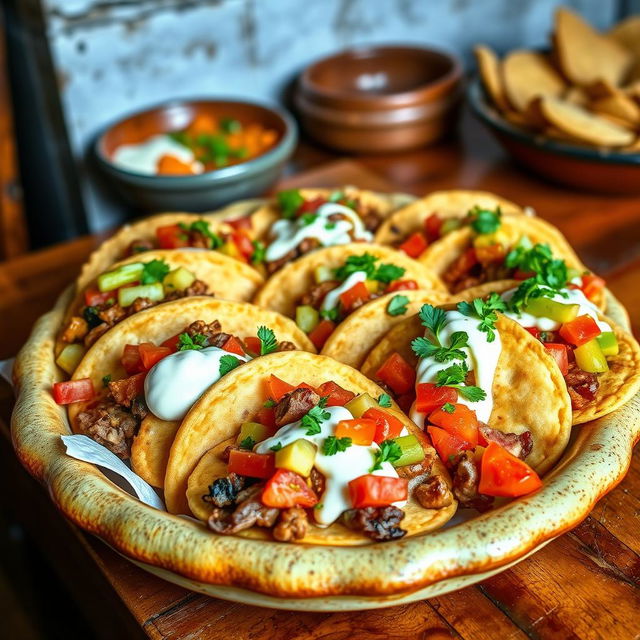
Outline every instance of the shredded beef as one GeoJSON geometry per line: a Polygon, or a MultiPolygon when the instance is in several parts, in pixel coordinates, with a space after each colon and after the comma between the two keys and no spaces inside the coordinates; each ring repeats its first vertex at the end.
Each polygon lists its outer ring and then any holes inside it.
{"type": "Polygon", "coordinates": [[[520,434],[512,433],[505,433],[490,427],[484,423],[480,422],[479,429],[485,440],[495,442],[505,449],[513,455],[523,460],[530,454],[533,446],[533,438],[530,431],[526,431],[520,434]]]}
{"type": "Polygon", "coordinates": [[[233,511],[221,508],[215,508],[209,517],[208,522],[209,529],[221,534],[233,534],[256,525],[262,527],[272,527],[278,517],[280,510],[276,508],[267,507],[260,502],[260,495],[264,486],[258,483],[240,492],[237,497],[238,505],[233,511]]]}
{"type": "Polygon", "coordinates": [[[206,235],[201,232],[196,230],[192,230],[189,235],[190,240],[189,243],[190,247],[199,248],[209,249],[211,246],[211,240],[206,235]]]}
{"type": "Polygon", "coordinates": [[[369,208],[361,211],[359,215],[365,227],[368,231],[372,232],[376,231],[381,222],[381,218],[376,210],[369,208]]]}
{"type": "Polygon", "coordinates": [[[427,479],[422,484],[418,485],[413,493],[414,497],[418,500],[422,507],[429,509],[440,509],[451,505],[453,501],[453,495],[447,484],[442,477],[438,475],[434,475],[427,479]]]}
{"type": "Polygon", "coordinates": [[[111,327],[112,326],[126,317],[127,313],[117,302],[116,304],[101,306],[97,316],[111,327]]]}
{"type": "Polygon", "coordinates": [[[571,400],[573,409],[581,409],[594,400],[599,386],[599,382],[596,374],[583,371],[579,368],[575,362],[571,362],[565,380],[571,400]]]}
{"type": "Polygon", "coordinates": [[[128,256],[133,255],[147,251],[155,249],[153,242],[149,240],[140,239],[136,239],[131,242],[127,250],[126,255],[128,256]]]}
{"type": "Polygon", "coordinates": [[[272,532],[275,539],[282,542],[289,542],[293,540],[300,540],[306,535],[308,527],[307,515],[303,508],[296,507],[286,509],[281,512],[277,523],[272,532]]]}
{"type": "Polygon", "coordinates": [[[455,496],[463,507],[475,508],[479,511],[487,510],[491,505],[493,501],[492,497],[482,495],[478,493],[479,475],[473,456],[469,451],[465,451],[459,458],[453,473],[453,491],[455,496]]]}
{"type": "Polygon", "coordinates": [[[272,261],[266,262],[265,266],[268,274],[270,275],[274,273],[286,264],[291,261],[297,258],[299,254],[298,249],[293,249],[280,258],[272,261]]]}
{"type": "Polygon", "coordinates": [[[140,297],[135,299],[128,309],[130,315],[151,307],[155,306],[157,303],[146,297],[140,297]]]}
{"type": "Polygon", "coordinates": [[[86,335],[84,339],[84,343],[85,347],[89,347],[95,343],[101,336],[109,330],[110,326],[108,323],[102,323],[95,327],[86,335]]]}
{"type": "Polygon", "coordinates": [[[138,395],[139,391],[136,384],[132,383],[130,377],[110,382],[108,383],[109,391],[115,402],[128,408],[132,406],[132,404],[138,395]]]}
{"type": "Polygon", "coordinates": [[[123,407],[113,402],[104,402],[96,407],[78,414],[77,421],[79,430],[107,448],[122,459],[129,459],[132,440],[139,427],[139,420],[123,407]]]}
{"type": "Polygon", "coordinates": [[[80,341],[86,336],[89,331],[88,324],[85,319],[79,316],[73,316],[67,325],[61,337],[61,340],[66,343],[72,343],[80,341]]]}
{"type": "Polygon", "coordinates": [[[311,410],[315,406],[319,403],[320,397],[315,391],[305,388],[298,388],[286,394],[278,403],[275,407],[275,423],[277,427],[283,426],[299,420],[311,410]]]}
{"type": "Polygon", "coordinates": [[[141,421],[147,416],[149,411],[145,401],[144,397],[138,395],[131,403],[131,408],[130,408],[132,415],[141,421]]]}
{"type": "Polygon", "coordinates": [[[296,348],[297,348],[295,344],[289,341],[280,341],[277,347],[277,352],[290,351],[296,350],[296,348]]]}
{"type": "Polygon", "coordinates": [[[235,504],[239,492],[244,488],[246,478],[237,474],[232,472],[226,477],[221,477],[216,479],[209,487],[209,494],[201,496],[204,501],[218,508],[226,507],[235,504]]]}
{"type": "Polygon", "coordinates": [[[188,287],[181,291],[173,291],[166,295],[164,299],[160,302],[166,302],[197,295],[208,295],[213,296],[213,294],[209,294],[208,289],[208,285],[202,281],[197,279],[188,287]]]}
{"type": "Polygon", "coordinates": [[[361,532],[365,535],[376,541],[383,541],[401,538],[406,535],[406,531],[398,526],[405,515],[402,510],[394,506],[388,506],[379,508],[369,507],[349,510],[343,513],[341,518],[344,525],[353,530],[361,532]]]}
{"type": "Polygon", "coordinates": [[[317,309],[319,309],[326,295],[340,284],[338,281],[331,280],[329,281],[325,281],[312,287],[300,298],[299,305],[309,305],[317,309]]]}
{"type": "Polygon", "coordinates": [[[208,346],[214,346],[220,348],[222,348],[227,341],[232,337],[231,335],[223,332],[218,333],[213,335],[208,339],[208,346]]]}
{"type": "Polygon", "coordinates": [[[318,471],[314,466],[311,471],[310,476],[311,487],[314,492],[317,496],[322,496],[325,490],[325,479],[323,474],[318,471]]]}
{"type": "Polygon", "coordinates": [[[320,241],[315,238],[304,238],[298,246],[298,255],[303,255],[312,251],[320,247],[320,241]]]}
{"type": "Polygon", "coordinates": [[[212,323],[207,323],[202,320],[197,320],[185,328],[184,332],[193,337],[196,335],[204,335],[209,340],[215,335],[221,333],[221,325],[219,321],[215,319],[212,323]]]}

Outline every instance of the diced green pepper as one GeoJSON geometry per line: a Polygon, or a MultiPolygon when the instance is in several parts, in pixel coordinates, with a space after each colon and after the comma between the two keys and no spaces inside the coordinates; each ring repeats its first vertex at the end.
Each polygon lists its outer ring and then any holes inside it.
{"type": "Polygon", "coordinates": [[[304,305],[296,307],[296,323],[301,330],[308,334],[319,324],[319,312],[313,307],[309,305],[304,305]]]}
{"type": "Polygon", "coordinates": [[[334,275],[333,270],[329,267],[325,265],[320,265],[314,269],[314,278],[317,284],[327,281],[334,280],[334,275]]]}
{"type": "Polygon", "coordinates": [[[275,454],[275,467],[282,468],[290,470],[304,477],[309,476],[314,463],[317,449],[315,445],[307,440],[303,439],[299,439],[277,451],[275,454]]]}
{"type": "Polygon", "coordinates": [[[192,285],[196,278],[192,272],[183,267],[178,267],[167,274],[163,280],[162,283],[167,292],[178,291],[182,291],[192,285]]]}
{"type": "Polygon", "coordinates": [[[378,402],[367,393],[362,393],[351,400],[344,406],[353,416],[355,418],[360,418],[369,408],[379,408],[378,402]]]}
{"type": "Polygon", "coordinates": [[[408,435],[395,438],[394,442],[400,447],[402,454],[397,460],[393,462],[393,467],[399,467],[420,462],[424,459],[425,453],[421,444],[415,435],[408,435]]]}
{"type": "Polygon", "coordinates": [[[558,302],[549,298],[543,297],[530,299],[523,311],[537,317],[547,318],[562,324],[569,322],[577,317],[579,310],[579,304],[569,304],[558,302]]]}
{"type": "Polygon", "coordinates": [[[144,263],[130,263],[132,264],[123,265],[116,269],[99,275],[97,279],[98,288],[102,292],[110,291],[126,285],[140,280],[142,276],[144,268],[144,263]]]}
{"type": "Polygon", "coordinates": [[[613,356],[618,355],[619,351],[619,345],[615,333],[612,331],[605,331],[598,335],[596,339],[602,351],[605,356],[613,356]]]}
{"type": "Polygon", "coordinates": [[[146,285],[141,285],[130,287],[125,287],[118,290],[118,302],[120,306],[125,307],[129,306],[138,298],[148,298],[155,302],[161,301],[164,297],[164,289],[162,283],[158,282],[146,285]]]}
{"type": "Polygon", "coordinates": [[[69,344],[65,346],[56,359],[56,364],[69,374],[72,375],[84,355],[86,350],[83,345],[75,343],[76,344],[69,344]]]}
{"type": "Polygon", "coordinates": [[[455,230],[459,229],[462,225],[462,220],[453,217],[443,220],[440,231],[441,235],[443,236],[455,230]]]}
{"type": "Polygon", "coordinates": [[[575,278],[581,278],[584,272],[574,268],[568,266],[567,271],[567,280],[568,282],[572,282],[575,278]]]}
{"type": "Polygon", "coordinates": [[[609,368],[604,354],[596,337],[588,342],[574,349],[576,363],[580,369],[589,373],[599,373],[608,371],[609,368]]]}
{"type": "Polygon", "coordinates": [[[235,443],[239,444],[249,438],[255,443],[263,441],[271,434],[271,430],[266,426],[260,423],[254,422],[246,422],[241,424],[241,428],[235,443]]]}

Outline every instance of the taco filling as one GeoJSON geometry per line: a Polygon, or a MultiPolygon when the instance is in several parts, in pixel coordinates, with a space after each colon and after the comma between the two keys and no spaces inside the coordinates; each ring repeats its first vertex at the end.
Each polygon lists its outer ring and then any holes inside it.
{"type": "Polygon", "coordinates": [[[131,454],[131,445],[143,419],[150,413],[164,421],[181,420],[204,391],[228,372],[254,357],[277,351],[294,350],[296,345],[288,341],[278,342],[272,330],[261,326],[257,334],[243,339],[224,332],[219,321],[207,322],[198,320],[186,326],[184,330],[158,345],[148,342],[124,345],[120,361],[126,376],[114,380],[111,373],[103,376],[103,388],[96,391],[90,378],[75,379],[53,384],[53,395],[57,404],[88,403],[87,408],[78,414],[76,431],[86,434],[123,459],[128,459],[131,454]]]}
{"type": "Polygon", "coordinates": [[[254,526],[269,528],[277,541],[292,541],[304,539],[310,524],[323,528],[337,522],[376,541],[392,540],[403,537],[407,531],[401,527],[407,500],[413,499],[426,509],[441,509],[452,505],[453,497],[445,479],[431,470],[435,456],[427,456],[419,438],[408,432],[402,421],[394,415],[390,399],[385,393],[376,400],[366,393],[357,395],[329,380],[315,388],[305,383],[293,386],[271,374],[268,380],[264,406],[250,421],[242,424],[235,445],[226,448],[222,454],[227,463],[227,475],[215,479],[201,499],[212,508],[207,525],[218,534],[234,534],[254,526]]]}
{"type": "Polygon", "coordinates": [[[402,279],[406,270],[402,267],[391,264],[378,264],[379,258],[368,253],[349,256],[341,266],[335,269],[322,265],[318,266],[313,273],[315,284],[296,301],[295,318],[297,325],[308,334],[317,349],[321,349],[337,325],[351,313],[368,302],[386,294],[396,291],[418,289],[418,283],[412,279],[402,279]]]}
{"type": "Polygon", "coordinates": [[[328,198],[318,197],[306,200],[300,191],[295,189],[280,192],[277,196],[277,203],[280,219],[273,223],[266,241],[266,247],[264,255],[267,272],[271,274],[287,263],[317,248],[347,244],[354,242],[372,242],[373,233],[382,220],[379,212],[362,204],[358,198],[347,197],[342,191],[333,192],[328,198]]]}

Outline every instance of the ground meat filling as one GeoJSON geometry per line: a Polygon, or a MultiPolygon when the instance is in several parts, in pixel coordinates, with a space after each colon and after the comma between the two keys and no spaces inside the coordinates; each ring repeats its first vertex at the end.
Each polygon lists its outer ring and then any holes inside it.
{"type": "Polygon", "coordinates": [[[239,493],[244,487],[248,480],[244,477],[232,472],[226,477],[217,478],[209,487],[209,494],[202,496],[202,500],[216,508],[224,508],[235,504],[239,493]]]}
{"type": "Polygon", "coordinates": [[[484,423],[480,422],[479,427],[480,432],[486,440],[495,442],[513,455],[523,460],[530,454],[533,447],[533,438],[531,432],[527,431],[520,434],[510,433],[505,433],[490,427],[484,423]]]}
{"type": "Polygon", "coordinates": [[[260,500],[263,484],[256,484],[239,492],[237,498],[237,506],[232,510],[228,508],[214,508],[208,519],[208,527],[217,533],[227,535],[234,534],[254,526],[269,528],[273,527],[280,513],[279,509],[265,506],[260,500]]]}
{"type": "Polygon", "coordinates": [[[478,493],[479,479],[479,473],[471,452],[465,451],[458,459],[452,475],[453,477],[453,492],[461,506],[476,509],[481,512],[485,511],[490,508],[495,498],[478,493]]]}
{"type": "Polygon", "coordinates": [[[299,388],[285,394],[275,407],[275,425],[279,427],[298,421],[320,402],[320,397],[313,389],[299,388]]]}
{"type": "Polygon", "coordinates": [[[131,446],[133,438],[139,428],[140,420],[133,415],[130,411],[113,401],[108,400],[91,409],[78,414],[77,421],[78,430],[107,448],[120,458],[124,460],[130,458],[131,446]]]}
{"type": "Polygon", "coordinates": [[[430,509],[441,509],[450,506],[453,502],[453,495],[446,481],[438,474],[427,479],[415,488],[413,495],[423,508],[430,509]]]}
{"type": "Polygon", "coordinates": [[[141,239],[134,239],[129,245],[125,254],[126,256],[130,256],[152,250],[156,248],[154,244],[151,240],[141,239]]]}
{"type": "Polygon", "coordinates": [[[290,542],[296,540],[301,540],[306,535],[308,528],[308,524],[307,515],[303,508],[296,507],[286,509],[281,512],[277,523],[273,530],[273,535],[276,540],[283,542],[290,542]]]}
{"type": "Polygon", "coordinates": [[[594,400],[599,386],[599,382],[596,374],[583,371],[576,364],[573,360],[569,365],[568,374],[564,377],[566,382],[573,409],[582,409],[594,400]]]}
{"type": "Polygon", "coordinates": [[[403,519],[405,515],[404,511],[394,506],[387,506],[378,508],[370,507],[355,509],[351,509],[342,514],[341,519],[342,523],[351,530],[357,531],[376,541],[384,541],[402,538],[408,532],[398,526],[403,519]]]}
{"type": "Polygon", "coordinates": [[[473,252],[473,258],[469,257],[468,251],[461,254],[449,267],[442,277],[450,292],[455,293],[485,283],[510,278],[515,270],[505,267],[504,260],[506,253],[502,245],[492,245],[488,247],[476,248],[473,252]]]}

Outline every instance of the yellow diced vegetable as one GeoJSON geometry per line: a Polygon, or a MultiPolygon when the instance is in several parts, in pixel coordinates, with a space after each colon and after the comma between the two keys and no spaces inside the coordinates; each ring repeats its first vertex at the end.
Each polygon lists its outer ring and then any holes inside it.
{"type": "Polygon", "coordinates": [[[615,333],[612,331],[605,331],[598,335],[596,338],[604,355],[608,357],[618,355],[619,351],[619,345],[615,333]]]}
{"type": "Polygon", "coordinates": [[[356,418],[360,418],[369,408],[379,408],[378,402],[367,393],[363,393],[350,400],[344,407],[356,418]]]}
{"type": "Polygon", "coordinates": [[[480,234],[474,237],[473,242],[474,247],[478,248],[491,246],[492,245],[499,244],[506,248],[511,244],[508,235],[502,230],[500,229],[492,233],[480,234]]]}
{"type": "Polygon", "coordinates": [[[174,291],[183,291],[192,285],[196,278],[195,274],[183,267],[178,267],[167,274],[162,283],[164,288],[167,293],[174,291]]]}
{"type": "Polygon", "coordinates": [[[599,373],[608,371],[609,368],[604,354],[596,337],[588,342],[574,349],[576,364],[584,371],[591,373],[599,373]]]}
{"type": "Polygon", "coordinates": [[[223,245],[219,247],[218,251],[233,258],[240,259],[242,256],[239,249],[235,243],[231,241],[226,241],[223,245]]]}
{"type": "Polygon", "coordinates": [[[86,350],[82,344],[75,343],[66,345],[57,357],[56,362],[57,365],[70,375],[72,375],[84,355],[86,350]]]}
{"type": "Polygon", "coordinates": [[[571,321],[575,319],[579,311],[579,305],[563,303],[544,297],[530,299],[523,311],[537,317],[548,318],[556,322],[563,324],[571,321]]]}
{"type": "Polygon", "coordinates": [[[282,468],[290,470],[304,477],[309,476],[314,464],[316,453],[316,445],[304,439],[300,439],[284,447],[275,453],[275,467],[282,468]]]}
{"type": "Polygon", "coordinates": [[[375,294],[378,292],[379,286],[379,282],[375,280],[371,280],[367,279],[364,283],[366,287],[370,294],[375,294]]]}
{"type": "Polygon", "coordinates": [[[411,434],[409,435],[395,438],[395,442],[400,448],[402,452],[400,458],[393,462],[393,467],[399,467],[417,463],[423,460],[425,456],[424,450],[421,444],[415,435],[411,434]]]}
{"type": "Polygon", "coordinates": [[[313,307],[309,305],[304,305],[296,307],[296,315],[295,319],[296,323],[301,330],[308,334],[316,327],[319,322],[319,312],[313,307]]]}
{"type": "Polygon", "coordinates": [[[314,269],[314,278],[317,284],[335,279],[334,276],[333,270],[329,267],[325,265],[320,265],[314,269]]]}
{"type": "Polygon", "coordinates": [[[251,438],[254,444],[263,441],[270,435],[271,431],[268,427],[260,423],[254,422],[244,422],[241,426],[236,442],[239,445],[248,438],[251,438]]]}

